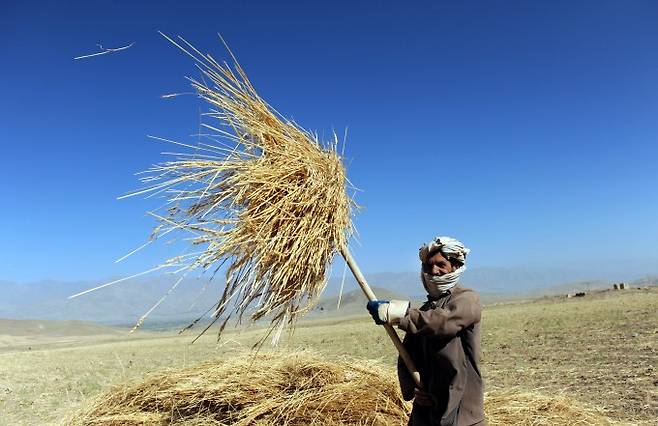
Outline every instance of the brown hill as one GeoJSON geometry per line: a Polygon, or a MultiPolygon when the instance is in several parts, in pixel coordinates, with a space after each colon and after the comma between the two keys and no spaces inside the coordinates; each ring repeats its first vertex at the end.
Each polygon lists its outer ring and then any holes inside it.
{"type": "Polygon", "coordinates": [[[80,321],[31,320],[22,320],[0,319],[0,335],[19,336],[44,336],[55,337],[78,336],[105,335],[116,335],[125,334],[125,331],[119,329],[88,322],[80,321]]]}
{"type": "Polygon", "coordinates": [[[77,321],[33,320],[22,320],[0,319],[0,352],[6,351],[29,350],[52,345],[58,346],[76,344],[93,341],[121,338],[127,334],[127,330],[109,327],[89,322],[77,321]]]}

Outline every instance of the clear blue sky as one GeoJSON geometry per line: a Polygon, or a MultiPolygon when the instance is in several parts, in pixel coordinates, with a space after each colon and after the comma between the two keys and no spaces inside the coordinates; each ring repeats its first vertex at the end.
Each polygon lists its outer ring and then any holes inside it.
{"type": "Polygon", "coordinates": [[[473,266],[543,264],[617,258],[658,258],[658,23],[658,4],[654,1],[310,2],[233,1],[183,2],[66,2],[4,1],[0,7],[0,43],[2,74],[0,79],[1,207],[0,280],[93,279],[142,271],[168,254],[166,246],[153,249],[116,266],[114,260],[144,241],[154,223],[143,214],[159,202],[139,199],[116,201],[116,197],[140,185],[133,174],[163,159],[159,153],[172,147],[146,139],[147,133],[190,142],[197,129],[200,104],[194,97],[159,99],[162,94],[189,90],[184,75],[196,75],[192,62],[155,33],[181,34],[202,50],[226,57],[215,33],[222,32],[261,94],[282,113],[324,134],[350,127],[347,148],[350,180],[364,190],[357,199],[365,208],[356,219],[361,243],[352,247],[366,272],[414,270],[418,245],[439,233],[458,237],[473,249],[471,260],[473,266]],[[96,42],[114,48],[133,41],[137,45],[118,53],[74,62],[73,57],[96,51],[96,42]]]}

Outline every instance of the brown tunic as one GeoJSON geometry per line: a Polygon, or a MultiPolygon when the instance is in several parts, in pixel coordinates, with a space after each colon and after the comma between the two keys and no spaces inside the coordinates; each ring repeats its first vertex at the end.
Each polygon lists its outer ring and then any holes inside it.
{"type": "MultiPolygon", "coordinates": [[[[406,331],[404,344],[418,368],[425,391],[431,395],[434,403],[432,407],[427,407],[414,403],[409,425],[418,426],[461,426],[484,425],[483,392],[483,381],[479,367],[481,355],[480,338],[481,307],[478,295],[473,291],[458,285],[436,300],[429,300],[419,309],[410,309],[407,315],[400,321],[399,328],[406,331]]],[[[414,396],[414,382],[402,361],[398,358],[398,374],[404,400],[411,400],[414,396]]]]}

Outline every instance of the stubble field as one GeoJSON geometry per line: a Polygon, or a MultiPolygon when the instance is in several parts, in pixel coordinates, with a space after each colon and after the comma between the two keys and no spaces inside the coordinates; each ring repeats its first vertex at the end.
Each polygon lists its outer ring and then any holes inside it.
{"type": "MultiPolygon", "coordinates": [[[[483,368],[488,390],[513,388],[550,394],[563,393],[585,403],[600,407],[611,417],[629,424],[653,424],[658,416],[658,288],[603,292],[572,299],[550,298],[527,302],[485,307],[483,315],[483,368]]],[[[262,329],[228,332],[219,344],[209,334],[190,346],[193,335],[179,336],[161,334],[136,337],[125,336],[104,341],[90,341],[69,346],[52,348],[45,346],[0,352],[0,425],[27,425],[58,424],[92,397],[123,381],[140,378],[149,373],[163,369],[188,367],[203,361],[242,354],[252,346],[262,329]]],[[[329,358],[347,356],[359,359],[377,359],[394,369],[396,355],[384,331],[378,330],[366,316],[341,320],[310,321],[299,326],[293,339],[286,342],[287,347],[313,349],[329,358]]]]}

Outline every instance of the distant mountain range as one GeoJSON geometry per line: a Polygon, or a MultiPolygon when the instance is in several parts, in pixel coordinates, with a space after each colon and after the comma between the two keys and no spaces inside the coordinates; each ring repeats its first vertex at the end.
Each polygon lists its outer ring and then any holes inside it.
{"type": "MultiPolygon", "coordinates": [[[[96,322],[113,325],[132,325],[161,298],[175,281],[175,277],[167,276],[144,280],[134,280],[125,282],[70,300],[68,296],[101,284],[97,282],[72,282],[44,281],[29,283],[0,282],[0,318],[15,319],[79,320],[96,322]]],[[[634,286],[655,285],[658,281],[658,263],[647,267],[626,268],[622,271],[606,268],[597,268],[594,274],[590,268],[478,268],[467,270],[462,278],[463,285],[478,290],[484,303],[517,298],[526,298],[610,287],[615,282],[625,281],[634,286]]],[[[163,324],[178,324],[195,319],[211,308],[222,287],[222,278],[210,283],[200,280],[186,280],[150,315],[146,325],[151,327],[163,324]]],[[[370,284],[376,287],[379,298],[397,298],[419,301],[424,299],[424,292],[417,272],[371,273],[367,277],[370,284]]],[[[365,301],[353,277],[349,274],[345,280],[341,305],[341,314],[362,312],[365,301]]],[[[324,294],[313,315],[336,311],[342,277],[334,276],[329,281],[324,294]]]]}
{"type": "MultiPolygon", "coordinates": [[[[502,296],[526,297],[574,290],[585,290],[610,286],[616,282],[631,282],[637,280],[651,280],[658,276],[658,260],[654,261],[638,261],[632,262],[624,261],[614,265],[606,263],[602,264],[585,263],[581,265],[571,265],[551,267],[483,267],[467,269],[460,280],[464,286],[472,288],[483,294],[502,296]]],[[[397,294],[423,297],[424,290],[420,281],[419,272],[398,272],[394,273],[378,273],[366,275],[370,285],[387,289],[397,294]]],[[[338,294],[342,277],[334,276],[330,281],[325,292],[327,294],[338,294]]],[[[358,288],[355,279],[348,273],[345,282],[345,289],[358,288]]]]}
{"type": "MultiPolygon", "coordinates": [[[[173,277],[159,277],[154,279],[128,281],[69,300],[69,296],[101,284],[97,282],[69,282],[47,281],[27,283],[0,282],[0,318],[21,319],[76,320],[97,322],[112,325],[132,325],[163,296],[175,281],[173,277]]],[[[204,282],[189,280],[181,283],[175,292],[163,302],[149,317],[152,323],[164,323],[189,321],[201,315],[211,304],[218,294],[219,283],[213,283],[203,292],[204,282]]]]}

